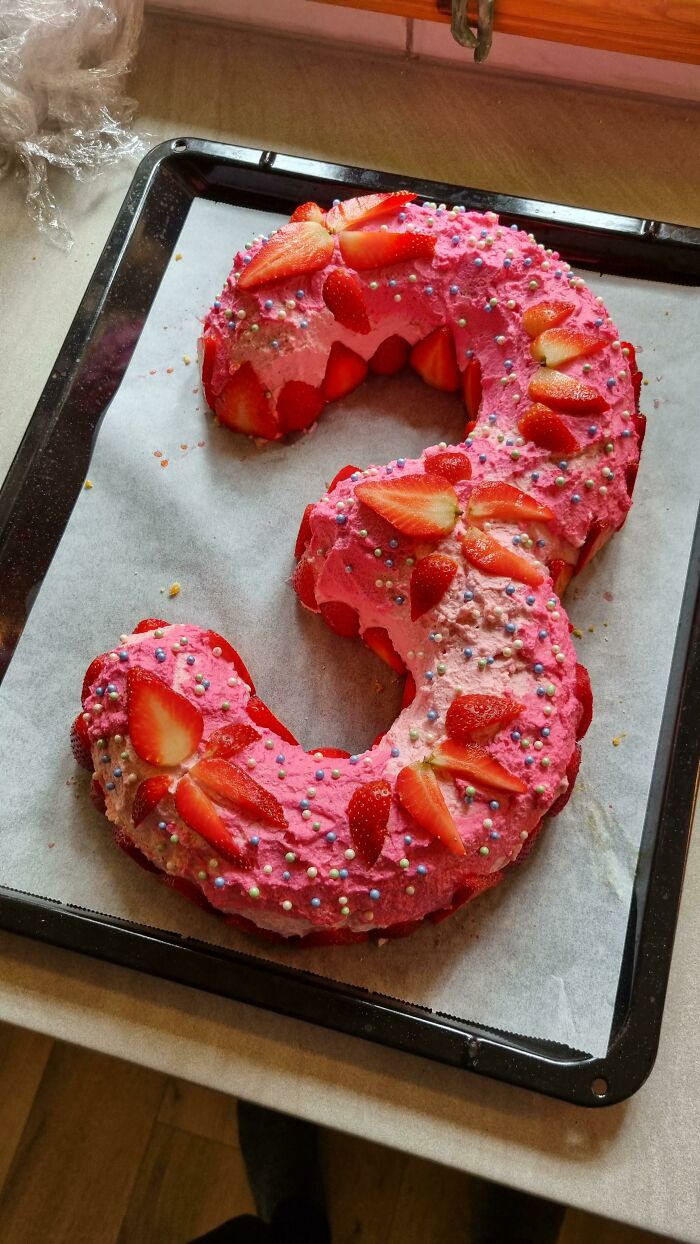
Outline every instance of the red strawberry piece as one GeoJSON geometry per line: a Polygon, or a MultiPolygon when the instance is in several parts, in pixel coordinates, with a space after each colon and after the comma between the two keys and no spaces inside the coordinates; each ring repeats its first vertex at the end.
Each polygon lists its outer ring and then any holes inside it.
{"type": "Polygon", "coordinates": [[[631,463],[626,467],[625,476],[626,489],[629,497],[632,498],[638,472],[639,462],[631,463]]]}
{"type": "Polygon", "coordinates": [[[611,524],[597,519],[590,527],[585,541],[580,550],[574,572],[577,576],[588,563],[602,548],[613,533],[611,524]]]}
{"type": "Polygon", "coordinates": [[[321,390],[303,381],[289,381],[282,388],[277,398],[277,414],[283,433],[305,430],[316,421],[324,409],[326,402],[321,390]]]}
{"type": "Polygon", "coordinates": [[[402,659],[396,651],[385,628],[377,627],[366,628],[362,635],[363,642],[369,648],[392,669],[399,674],[406,673],[406,667],[402,659]]]}
{"type": "Polygon", "coordinates": [[[405,680],[400,708],[402,710],[411,705],[416,695],[417,690],[415,681],[411,673],[407,672],[405,680]]]}
{"type": "Polygon", "coordinates": [[[212,333],[208,333],[200,339],[202,352],[201,373],[202,385],[206,402],[210,409],[214,410],[215,396],[212,389],[212,379],[217,349],[217,337],[212,333]]]}
{"type": "Polygon", "coordinates": [[[93,805],[100,814],[105,814],[106,810],[106,802],[104,789],[101,783],[97,780],[93,779],[90,786],[90,798],[93,805]]]}
{"type": "Polygon", "coordinates": [[[134,826],[138,826],[157,806],[168,794],[171,778],[165,775],[159,775],[146,779],[140,783],[136,791],[131,815],[134,826]]]}
{"type": "Polygon", "coordinates": [[[375,374],[388,376],[396,374],[404,368],[408,361],[411,347],[405,339],[396,334],[389,337],[382,342],[369,361],[369,369],[375,374]]]}
{"type": "Polygon", "coordinates": [[[246,710],[252,721],[263,729],[268,729],[275,733],[285,741],[293,745],[298,745],[298,741],[281,721],[277,718],[263,701],[256,695],[251,695],[246,706],[246,710]]]}
{"type": "Polygon", "coordinates": [[[471,526],[462,539],[462,549],[468,562],[486,573],[501,576],[522,582],[534,587],[542,583],[544,577],[540,568],[534,563],[514,553],[491,535],[471,526]]]}
{"type": "Polygon", "coordinates": [[[89,666],[84,677],[81,694],[82,703],[84,704],[91,692],[94,685],[99,685],[104,675],[109,662],[107,655],[102,655],[95,658],[89,666]]]}
{"type": "Polygon", "coordinates": [[[350,393],[363,382],[367,374],[367,364],[360,356],[339,342],[334,342],[329,355],[322,387],[326,402],[336,400],[350,393]]]}
{"type": "Polygon", "coordinates": [[[422,828],[439,840],[455,855],[465,855],[466,851],[453,818],[448,808],[436,777],[429,764],[420,762],[403,768],[399,773],[396,782],[396,795],[404,810],[415,819],[422,828]]]}
{"type": "Polygon", "coordinates": [[[356,852],[364,864],[369,867],[374,865],[380,854],[385,840],[392,799],[391,787],[386,781],[380,779],[363,784],[354,791],[347,808],[347,813],[351,840],[356,852]]]}
{"type": "Polygon", "coordinates": [[[245,858],[242,848],[235,840],[209,797],[189,775],[185,775],[178,783],[175,793],[175,804],[178,814],[185,823],[205,840],[216,852],[235,864],[243,865],[245,858]]]}
{"type": "Polygon", "coordinates": [[[489,694],[471,693],[457,696],[448,708],[445,720],[445,726],[449,737],[459,743],[489,740],[523,711],[524,707],[512,698],[489,694]]]}
{"type": "Polygon", "coordinates": [[[402,262],[420,258],[433,258],[436,242],[435,236],[413,232],[392,232],[383,230],[370,232],[342,232],[339,239],[340,248],[343,259],[348,268],[360,271],[382,268],[402,262]]]}
{"type": "Polygon", "coordinates": [[[354,474],[359,472],[360,468],[349,464],[340,469],[333,478],[327,489],[329,493],[341,482],[349,478],[354,474]]]}
{"type": "Polygon", "coordinates": [[[71,727],[70,738],[71,749],[75,760],[81,767],[89,771],[94,769],[91,752],[91,746],[87,724],[83,718],[83,714],[78,714],[71,727]]]}
{"type": "Polygon", "coordinates": [[[317,203],[310,201],[300,205],[295,209],[290,218],[290,223],[305,222],[309,221],[324,225],[326,221],[326,214],[317,203]]]}
{"type": "Polygon", "coordinates": [[[432,538],[447,535],[452,531],[460,511],[458,497],[450,483],[442,479],[425,475],[411,475],[403,478],[376,482],[369,481],[358,485],[355,491],[358,499],[404,534],[421,538],[432,538]]]}
{"type": "Polygon", "coordinates": [[[311,534],[310,515],[314,508],[314,503],[309,503],[305,508],[297,536],[295,546],[294,554],[297,560],[301,557],[305,549],[311,538],[311,534]]]}
{"type": "Polygon", "coordinates": [[[427,474],[440,476],[453,484],[471,478],[471,464],[469,459],[462,453],[454,451],[446,451],[431,456],[425,460],[425,470],[427,474]]]}
{"type": "Polygon", "coordinates": [[[344,750],[330,747],[316,747],[309,749],[308,754],[311,755],[320,754],[325,758],[349,758],[351,753],[344,750]]]}
{"type": "Polygon", "coordinates": [[[233,664],[237,674],[248,686],[253,693],[255,690],[254,683],[244,662],[230,642],[216,632],[209,630],[204,634],[204,642],[213,650],[219,648],[221,652],[217,654],[220,658],[233,664]]]}
{"type": "Polygon", "coordinates": [[[578,452],[581,447],[561,417],[545,405],[535,404],[518,420],[518,429],[522,436],[531,441],[538,447],[553,453],[573,454],[578,452]]]}
{"type": "Polygon", "coordinates": [[[637,413],[632,416],[632,420],[638,439],[638,446],[641,451],[645,436],[647,420],[645,414],[637,413]]]}
{"type": "Polygon", "coordinates": [[[580,663],[576,664],[576,682],[575,686],[576,696],[581,706],[581,713],[578,724],[576,735],[577,740],[583,739],[591,723],[593,714],[593,698],[590,677],[586,668],[580,663]]]}
{"type": "Polygon", "coordinates": [[[639,403],[643,374],[638,368],[635,349],[631,343],[627,342],[621,342],[621,347],[623,351],[627,351],[627,359],[635,396],[635,400],[637,411],[639,408],[639,403]]]}
{"type": "Polygon", "coordinates": [[[449,557],[436,552],[418,560],[412,570],[410,583],[411,620],[415,621],[438,603],[443,597],[459,568],[457,563],[449,557]]]}
{"type": "Polygon", "coordinates": [[[205,744],[207,757],[217,757],[228,759],[261,738],[260,733],[247,723],[235,723],[216,730],[206,741],[205,744]]]}
{"type": "Polygon", "coordinates": [[[601,350],[606,343],[603,339],[596,335],[569,327],[557,328],[548,328],[535,338],[531,346],[531,356],[551,368],[556,368],[580,357],[588,356],[601,350]]]}
{"type": "Polygon", "coordinates": [[[359,635],[359,617],[356,610],[343,602],[323,602],[320,607],[320,612],[323,619],[332,631],[342,637],[355,638],[359,635]]]}
{"type": "Polygon", "coordinates": [[[271,825],[282,828],[288,827],[283,808],[277,799],[246,772],[230,761],[216,758],[206,759],[197,762],[190,771],[191,778],[212,798],[225,806],[244,809],[251,815],[271,825]]]}
{"type": "Polygon", "coordinates": [[[127,713],[129,734],[137,755],[148,763],[157,766],[175,766],[198,749],[203,730],[203,718],[198,708],[182,695],[174,691],[152,673],[135,666],[130,669],[127,676],[127,713]]]}
{"type": "Polygon", "coordinates": [[[411,365],[426,383],[439,391],[454,392],[459,388],[460,378],[452,332],[449,327],[443,326],[434,330],[425,338],[413,347],[410,357],[411,365]]]}
{"type": "Polygon", "coordinates": [[[161,619],[151,618],[147,618],[140,621],[133,630],[131,634],[138,634],[148,632],[156,629],[165,628],[171,624],[161,619]]]}
{"type": "Polygon", "coordinates": [[[338,323],[351,331],[367,335],[371,330],[363,288],[356,276],[345,269],[335,269],[329,274],[324,283],[322,291],[323,300],[338,323]]]}
{"type": "Polygon", "coordinates": [[[489,754],[486,748],[472,743],[459,743],[449,739],[440,743],[435,747],[428,761],[435,767],[464,778],[479,789],[495,790],[516,794],[526,793],[528,789],[527,784],[510,772],[489,754]]]}
{"type": "Polygon", "coordinates": [[[488,519],[495,518],[519,523],[527,521],[549,522],[554,516],[553,512],[530,496],[516,487],[502,482],[493,481],[474,485],[469,497],[468,509],[470,518],[488,519]]]}
{"type": "Polygon", "coordinates": [[[598,391],[575,377],[541,367],[533,376],[528,387],[528,395],[535,403],[542,403],[560,412],[579,416],[602,413],[610,405],[598,391]]]}
{"type": "Polygon", "coordinates": [[[468,363],[462,375],[462,394],[468,420],[465,430],[465,435],[472,431],[478,419],[478,415],[482,397],[482,390],[481,367],[478,359],[472,358],[468,363]]]}
{"type": "Polygon", "coordinates": [[[574,571],[574,565],[561,559],[553,559],[549,564],[549,572],[553,582],[553,587],[556,594],[561,598],[573,575],[574,571]]]}
{"type": "Polygon", "coordinates": [[[214,407],[216,415],[220,422],[231,429],[251,436],[272,439],[276,438],[280,433],[279,422],[266,393],[250,363],[245,361],[227,381],[223,389],[216,399],[214,407]]]}
{"type": "Polygon", "coordinates": [[[536,338],[544,331],[559,324],[566,319],[575,309],[574,304],[561,301],[554,301],[550,302],[541,302],[532,306],[525,311],[522,318],[523,328],[531,338],[536,338]]]}
{"type": "Polygon", "coordinates": [[[316,271],[326,266],[333,252],[333,239],[323,225],[315,221],[299,221],[282,226],[239,273],[238,288],[242,290],[251,290],[273,282],[316,271]]]}
{"type": "Polygon", "coordinates": [[[292,585],[300,601],[306,608],[315,613],[320,612],[315,595],[315,582],[312,564],[306,557],[302,557],[296,567],[292,576],[292,585]]]}
{"type": "Polygon", "coordinates": [[[398,211],[406,204],[412,201],[417,197],[415,193],[403,191],[365,195],[349,199],[335,205],[327,212],[326,226],[333,232],[341,232],[345,230],[354,229],[370,221],[398,211]]]}
{"type": "Polygon", "coordinates": [[[567,804],[572,794],[580,766],[581,760],[581,747],[577,742],[567,765],[565,775],[569,783],[567,788],[552,804],[548,810],[547,816],[553,817],[559,814],[567,804]]]}

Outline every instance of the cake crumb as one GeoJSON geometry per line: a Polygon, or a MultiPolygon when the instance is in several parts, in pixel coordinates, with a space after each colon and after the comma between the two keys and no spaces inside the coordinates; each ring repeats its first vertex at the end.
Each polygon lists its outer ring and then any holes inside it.
{"type": "Polygon", "coordinates": [[[182,258],[182,253],[180,252],[176,252],[175,257],[175,261],[180,261],[182,258]]]}
{"type": "Polygon", "coordinates": [[[595,631],[595,626],[593,625],[589,625],[587,629],[589,633],[594,633],[595,631]]]}
{"type": "Polygon", "coordinates": [[[86,479],[84,485],[84,489],[86,490],[90,490],[93,488],[93,484],[91,480],[90,479],[86,479]]]}
{"type": "Polygon", "coordinates": [[[160,461],[160,467],[163,468],[167,468],[169,464],[169,459],[167,458],[162,458],[160,461]]]}
{"type": "Polygon", "coordinates": [[[191,364],[191,359],[189,355],[185,354],[184,356],[183,354],[183,362],[186,366],[191,364]]]}
{"type": "Polygon", "coordinates": [[[166,368],[166,374],[172,374],[174,370],[173,366],[166,368]]]}
{"type": "Polygon", "coordinates": [[[626,732],[622,732],[620,735],[616,736],[612,739],[613,746],[618,747],[623,739],[626,736],[626,732]]]}
{"type": "Polygon", "coordinates": [[[168,591],[169,598],[173,598],[180,594],[181,586],[179,582],[175,581],[170,587],[168,591]]]}
{"type": "Polygon", "coordinates": [[[574,627],[572,632],[574,636],[578,638],[582,638],[583,637],[583,633],[580,628],[574,627]]]}

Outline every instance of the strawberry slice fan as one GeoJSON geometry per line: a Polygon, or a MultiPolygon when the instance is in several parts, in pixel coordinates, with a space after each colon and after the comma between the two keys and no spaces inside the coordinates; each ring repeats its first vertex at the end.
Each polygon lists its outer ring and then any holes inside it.
{"type": "Polygon", "coordinates": [[[146,619],[89,667],[71,740],[76,760],[93,771],[93,802],[107,815],[118,844],[174,888],[235,926],[269,938],[328,944],[407,934],[428,918],[437,922],[494,884],[530,850],[545,820],[561,810],[571,794],[593,706],[589,676],[577,660],[560,594],[623,523],[630,505],[644,430],[634,349],[620,338],[602,303],[556,254],[496,217],[416,200],[408,191],[298,207],[288,224],[239,253],[225,287],[206,317],[200,344],[204,393],[220,424],[266,441],[307,430],[329,405],[375,374],[389,376],[409,366],[429,387],[455,393],[467,411],[463,442],[431,446],[417,459],[340,469],[320,501],[305,506],[297,539],[292,584],[301,603],[343,639],[363,642],[405,680],[402,710],[390,729],[361,756],[322,746],[306,751],[259,697],[241,657],[223,637],[199,627],[146,619]]]}

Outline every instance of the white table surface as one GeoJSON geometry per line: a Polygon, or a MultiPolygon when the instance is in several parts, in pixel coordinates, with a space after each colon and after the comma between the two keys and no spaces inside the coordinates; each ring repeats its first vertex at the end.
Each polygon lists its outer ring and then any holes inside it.
{"type": "MultiPolygon", "coordinates": [[[[696,967],[700,934],[700,850],[691,846],[658,1059],[648,1083],[626,1104],[592,1112],[145,976],[0,932],[0,1018],[244,1097],[447,1164],[686,1241],[700,1241],[700,1138],[697,1073],[700,1057],[700,975],[696,967]]],[[[132,170],[123,166],[86,187],[60,186],[77,242],[69,255],[53,249],[28,223],[17,186],[9,180],[0,185],[0,477],[5,473],[44,384],[127,187],[132,170]]],[[[360,150],[347,135],[336,143],[321,123],[307,143],[301,131],[292,133],[282,109],[277,144],[268,112],[261,121],[247,94],[222,104],[220,91],[189,60],[194,28],[152,19],[131,91],[142,100],[145,126],[154,140],[186,132],[360,163],[360,150]],[[199,72],[200,91],[174,93],[154,76],[158,63],[169,66],[168,83],[199,72]]],[[[637,214],[653,214],[653,179],[673,156],[667,149],[699,114],[636,100],[621,107],[622,123],[644,124],[646,107],[651,131],[661,124],[669,142],[648,144],[649,190],[637,214]]],[[[236,53],[246,44],[248,72],[255,73],[254,56],[292,73],[307,44],[236,35],[236,53]]],[[[605,120],[605,97],[550,88],[554,110],[581,108],[583,143],[605,120]]],[[[424,102],[436,88],[463,92],[457,70],[427,66],[403,87],[424,102]]],[[[591,185],[588,205],[634,211],[624,203],[623,168],[591,185]]],[[[491,185],[530,194],[535,166],[499,162],[491,185]]],[[[386,107],[383,159],[375,146],[365,163],[397,168],[403,124],[397,108],[394,133],[386,107]]],[[[492,81],[488,87],[515,116],[544,88],[492,81]]],[[[333,91],[340,53],[315,51],[314,71],[333,91]]],[[[361,70],[379,100],[394,69],[370,60],[361,70]]],[[[451,170],[416,152],[401,171],[448,176],[451,170]]],[[[687,179],[677,198],[677,212],[657,212],[694,223],[687,179]]],[[[209,31],[209,67],[225,50],[226,36],[209,31]]],[[[549,175],[540,196],[557,198],[557,178],[549,175]]],[[[668,210],[666,181],[658,202],[668,210]]],[[[482,153],[481,182],[490,184],[482,153]]],[[[586,202],[580,191],[570,201],[586,202]]]]}

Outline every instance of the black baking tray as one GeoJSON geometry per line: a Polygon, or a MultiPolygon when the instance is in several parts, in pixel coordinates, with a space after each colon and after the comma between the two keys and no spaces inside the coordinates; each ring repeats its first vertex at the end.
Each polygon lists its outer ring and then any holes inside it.
{"type": "MultiPolygon", "coordinates": [[[[470,189],[187,138],[179,138],[154,148],[140,165],[0,493],[0,680],[4,674],[83,483],[101,417],[120,384],[193,199],[200,197],[288,214],[298,202],[408,187],[424,198],[498,212],[503,220],[536,232],[539,241],[564,253],[576,266],[634,277],[700,286],[700,230],[470,189]]],[[[608,1105],[632,1095],[649,1075],[656,1054],[693,813],[700,749],[700,608],[700,529],[696,529],[678,629],[632,898],[609,1049],[602,1059],[552,1043],[495,1031],[246,955],[0,887],[0,928],[60,946],[588,1106],[608,1105]]]]}

